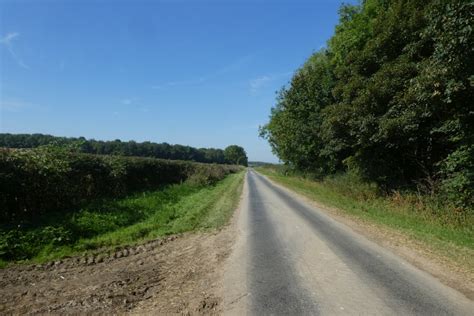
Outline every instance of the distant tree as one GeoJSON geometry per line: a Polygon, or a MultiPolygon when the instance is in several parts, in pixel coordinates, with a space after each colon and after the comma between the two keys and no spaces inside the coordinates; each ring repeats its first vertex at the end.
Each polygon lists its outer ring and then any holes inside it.
{"type": "Polygon", "coordinates": [[[248,164],[248,159],[245,150],[241,147],[237,145],[229,145],[224,151],[224,153],[225,159],[227,163],[240,165],[247,166],[248,164]]]}

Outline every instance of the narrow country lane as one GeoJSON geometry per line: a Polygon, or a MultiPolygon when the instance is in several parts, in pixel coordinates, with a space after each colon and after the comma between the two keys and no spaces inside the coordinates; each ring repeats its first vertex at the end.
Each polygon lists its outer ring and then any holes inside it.
{"type": "Polygon", "coordinates": [[[266,178],[251,169],[247,174],[242,205],[238,215],[238,238],[226,267],[224,285],[224,313],[229,314],[276,315],[336,315],[474,315],[474,303],[456,291],[442,284],[432,276],[416,268],[404,260],[356,233],[346,226],[334,220],[323,212],[307,204],[285,189],[273,184],[266,178]]]}

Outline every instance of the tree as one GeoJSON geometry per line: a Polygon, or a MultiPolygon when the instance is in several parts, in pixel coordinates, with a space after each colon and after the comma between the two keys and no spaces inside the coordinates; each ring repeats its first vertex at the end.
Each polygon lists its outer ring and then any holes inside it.
{"type": "Polygon", "coordinates": [[[271,110],[270,122],[260,128],[260,136],[268,139],[273,151],[283,162],[300,170],[316,173],[320,175],[327,173],[328,169],[332,169],[331,162],[323,155],[322,150],[324,145],[320,136],[322,121],[321,110],[334,101],[331,92],[334,84],[333,75],[328,56],[325,50],[312,55],[302,68],[295,73],[288,88],[284,88],[279,93],[276,106],[271,110]]]}
{"type": "Polygon", "coordinates": [[[248,159],[245,150],[241,147],[237,145],[231,145],[227,147],[226,147],[224,151],[224,156],[227,163],[246,166],[248,165],[248,159]]]}
{"type": "Polygon", "coordinates": [[[376,182],[387,189],[403,185],[410,185],[432,173],[433,162],[426,160],[429,149],[429,133],[424,129],[423,118],[418,116],[417,109],[403,104],[403,98],[407,95],[409,83],[419,74],[420,61],[428,57],[431,51],[430,43],[419,36],[426,26],[426,17],[430,2],[424,0],[402,1],[386,1],[374,0],[365,2],[360,11],[350,19],[343,21],[335,35],[331,40],[329,48],[333,55],[340,58],[333,60],[337,83],[334,90],[336,102],[325,111],[325,118],[323,138],[326,144],[325,150],[338,158],[347,167],[354,169],[365,179],[376,182]]]}
{"type": "Polygon", "coordinates": [[[462,0],[363,0],[360,5],[343,5],[340,10],[340,20],[335,33],[329,40],[327,51],[314,53],[294,75],[289,85],[279,92],[268,123],[260,128],[260,135],[268,140],[274,153],[287,165],[304,172],[324,176],[343,171],[353,171],[366,181],[376,183],[388,193],[393,189],[415,189],[443,195],[458,208],[474,208],[474,66],[474,3],[462,0]]]}

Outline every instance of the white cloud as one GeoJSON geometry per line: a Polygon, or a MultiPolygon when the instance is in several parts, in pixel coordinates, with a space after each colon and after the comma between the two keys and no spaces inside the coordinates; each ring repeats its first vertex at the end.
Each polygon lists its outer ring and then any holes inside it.
{"type": "Polygon", "coordinates": [[[13,41],[18,38],[20,34],[16,32],[11,32],[13,33],[8,33],[7,35],[0,39],[0,43],[4,45],[7,49],[12,57],[17,63],[20,67],[27,69],[29,69],[29,66],[25,64],[21,58],[16,54],[13,48],[13,41]]]}
{"type": "Polygon", "coordinates": [[[273,81],[286,77],[290,76],[293,72],[285,72],[281,73],[278,73],[269,75],[265,75],[249,80],[250,90],[252,93],[256,93],[259,90],[267,86],[273,81]]]}

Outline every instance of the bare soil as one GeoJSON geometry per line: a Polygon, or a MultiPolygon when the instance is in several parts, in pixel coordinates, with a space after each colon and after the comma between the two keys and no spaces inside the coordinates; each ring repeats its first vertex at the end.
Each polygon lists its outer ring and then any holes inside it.
{"type": "Polygon", "coordinates": [[[70,258],[41,265],[17,265],[0,270],[0,314],[11,314],[50,313],[59,314],[70,313],[105,313],[110,314],[133,313],[145,313],[212,314],[219,313],[221,309],[221,286],[223,260],[229,255],[233,240],[232,236],[233,226],[229,225],[221,230],[213,233],[203,232],[173,236],[160,240],[154,240],[145,244],[87,256],[70,258]]]}

